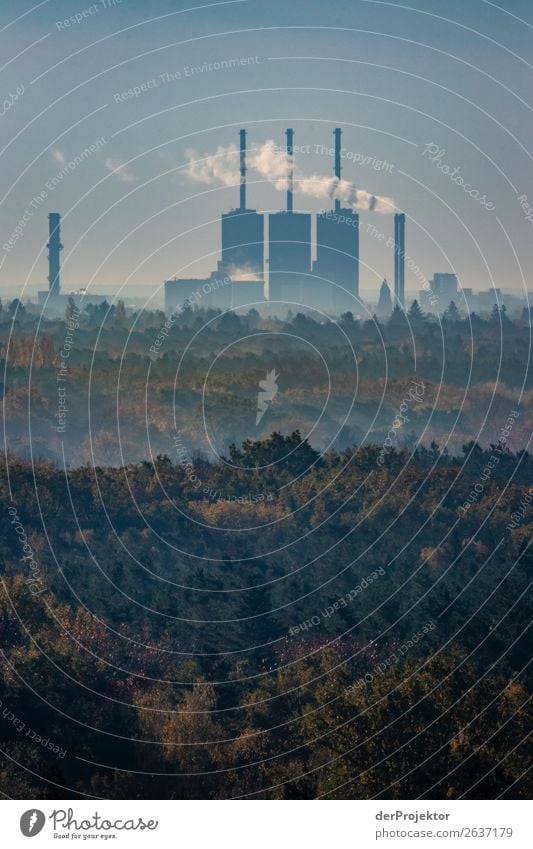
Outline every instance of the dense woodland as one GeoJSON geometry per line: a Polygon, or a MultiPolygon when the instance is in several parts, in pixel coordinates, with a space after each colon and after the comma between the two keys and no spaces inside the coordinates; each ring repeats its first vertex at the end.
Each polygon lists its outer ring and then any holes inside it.
{"type": "Polygon", "coordinates": [[[528,795],[527,734],[531,727],[528,634],[530,603],[533,458],[527,453],[533,424],[529,321],[511,321],[501,309],[486,317],[461,316],[452,304],[440,321],[423,315],[415,303],[406,317],[396,310],[388,322],[355,320],[351,314],[320,323],[301,313],[284,319],[186,309],[169,317],[160,312],[128,314],[121,304],[77,311],[71,303],[64,318],[44,319],[15,302],[0,312],[0,348],[6,451],[0,473],[4,522],[0,543],[1,597],[0,790],[15,798],[522,798],[528,795]],[[280,388],[257,423],[258,386],[270,371],[280,388]]]}
{"type": "Polygon", "coordinates": [[[371,317],[357,322],[349,312],[336,321],[319,321],[301,313],[283,320],[262,317],[254,309],[244,315],[186,308],[168,317],[162,312],[127,313],[123,304],[87,308],[55,320],[46,319],[15,302],[0,311],[0,389],[3,399],[8,449],[23,456],[77,465],[117,465],[153,459],[158,453],[174,456],[174,438],[177,427],[189,453],[226,454],[231,443],[267,437],[273,430],[289,434],[297,427],[317,451],[383,443],[412,379],[424,382],[424,396],[410,406],[408,419],[396,434],[395,447],[412,446],[418,440],[428,447],[434,440],[456,455],[471,438],[484,447],[496,440],[510,409],[520,404],[521,415],[509,437],[509,447],[516,451],[527,445],[533,426],[533,389],[530,363],[531,329],[529,321],[509,320],[503,307],[482,319],[474,314],[462,317],[452,304],[440,320],[423,314],[415,302],[406,317],[399,309],[385,323],[371,317]],[[255,426],[255,414],[258,383],[272,367],[280,375],[279,391],[259,429],[255,426]],[[57,432],[58,378],[66,343],[66,428],[57,432]],[[211,445],[204,434],[204,417],[211,445]]]}
{"type": "Polygon", "coordinates": [[[379,445],[318,453],[296,432],[235,446],[216,464],[198,456],[190,467],[164,456],[122,468],[58,466],[11,457],[0,473],[6,530],[2,533],[0,623],[3,652],[0,691],[1,789],[17,798],[103,797],[108,798],[523,798],[529,794],[527,734],[531,727],[527,634],[530,618],[532,457],[526,452],[511,453],[502,443],[484,449],[471,441],[456,458],[436,446],[409,451],[392,449],[379,464],[379,445]],[[15,510],[32,555],[26,561],[8,509],[15,510]]]}

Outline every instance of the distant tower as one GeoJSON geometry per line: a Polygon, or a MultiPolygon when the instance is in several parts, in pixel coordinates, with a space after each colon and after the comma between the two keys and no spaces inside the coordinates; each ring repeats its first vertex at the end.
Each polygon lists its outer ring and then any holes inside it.
{"type": "MultiPolygon", "coordinates": [[[[222,254],[217,271],[219,275],[228,276],[235,280],[246,280],[256,282],[261,285],[262,291],[264,268],[264,216],[247,207],[246,176],[247,168],[246,164],[247,132],[241,128],[239,135],[240,141],[240,184],[239,207],[221,215],[221,230],[222,254]]],[[[229,304],[223,304],[221,300],[223,293],[229,294],[229,288],[222,288],[216,298],[217,305],[227,308],[229,304]]]]}
{"type": "Polygon", "coordinates": [[[396,213],[394,217],[394,281],[395,303],[403,309],[405,304],[405,215],[402,213],[396,213]]]}
{"type": "Polygon", "coordinates": [[[63,247],[60,240],[60,229],[61,215],[58,213],[49,213],[49,240],[47,245],[48,251],[49,277],[48,275],[50,297],[56,296],[60,294],[60,252],[63,247]]]}
{"type": "Polygon", "coordinates": [[[286,129],[286,145],[287,155],[290,162],[287,185],[287,212],[293,213],[293,139],[294,131],[291,129],[286,129]]]}
{"type": "MultiPolygon", "coordinates": [[[[341,128],[337,128],[334,130],[335,148],[334,175],[340,182],[341,176],[341,136],[342,132],[341,128]]],[[[335,212],[339,213],[341,208],[340,201],[337,197],[335,203],[335,212]]]]}
{"type": "Polygon", "coordinates": [[[392,312],[392,306],[390,288],[385,277],[380,288],[379,300],[377,308],[377,315],[381,318],[386,318],[390,316],[392,312]]]}
{"type": "MultiPolygon", "coordinates": [[[[334,210],[317,213],[317,258],[313,265],[313,270],[318,278],[314,288],[316,301],[319,307],[338,315],[345,311],[358,311],[359,297],[359,215],[350,208],[342,207],[340,200],[336,196],[334,210]]],[[[341,181],[341,129],[337,127],[334,131],[335,148],[334,175],[337,180],[341,181]]]]}
{"type": "Polygon", "coordinates": [[[293,129],[286,129],[286,150],[289,163],[287,178],[287,206],[286,211],[269,214],[269,300],[292,305],[294,303],[308,303],[307,289],[310,283],[311,261],[311,215],[307,213],[295,212],[293,208],[293,129]]]}
{"type": "Polygon", "coordinates": [[[239,134],[240,138],[240,210],[246,210],[246,134],[246,129],[241,129],[239,134]]]}

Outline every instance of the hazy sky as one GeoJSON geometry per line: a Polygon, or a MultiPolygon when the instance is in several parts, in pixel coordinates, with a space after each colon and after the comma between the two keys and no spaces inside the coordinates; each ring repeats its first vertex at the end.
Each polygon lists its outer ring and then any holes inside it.
{"type": "MultiPolygon", "coordinates": [[[[330,175],[334,163],[328,152],[336,125],[343,128],[343,177],[372,194],[390,196],[407,217],[407,254],[427,278],[437,271],[456,271],[463,286],[481,290],[493,285],[517,292],[532,288],[533,214],[533,161],[530,141],[533,137],[533,7],[530,0],[415,0],[405,3],[370,0],[247,0],[204,4],[189,0],[96,0],[47,0],[39,2],[0,3],[1,75],[1,295],[7,297],[46,288],[47,212],[63,213],[63,289],[91,285],[94,291],[115,293],[125,282],[131,295],[153,293],[160,302],[162,279],[172,276],[202,276],[215,267],[218,256],[220,214],[238,203],[238,188],[192,181],[186,174],[187,151],[203,157],[238,140],[238,128],[247,127],[250,144],[284,140],[285,127],[294,127],[296,147],[310,145],[295,157],[301,175],[330,175]],[[97,145],[76,167],[54,181],[63,167],[91,145],[97,145]],[[219,70],[211,66],[231,59],[248,60],[219,70]]],[[[391,215],[361,213],[361,286],[363,294],[376,291],[384,274],[392,278],[391,215]]],[[[248,205],[265,211],[284,207],[284,196],[259,173],[250,171],[248,205]]],[[[317,211],[325,202],[296,192],[294,208],[317,211]]],[[[421,288],[415,272],[407,270],[406,289],[413,292],[421,288]]]]}

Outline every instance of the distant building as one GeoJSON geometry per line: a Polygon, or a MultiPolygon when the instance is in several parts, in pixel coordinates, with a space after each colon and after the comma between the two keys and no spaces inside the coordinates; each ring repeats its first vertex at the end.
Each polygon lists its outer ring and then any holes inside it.
{"type": "Polygon", "coordinates": [[[231,293],[232,281],[229,276],[224,277],[214,273],[208,278],[185,278],[169,280],[164,282],[165,302],[165,311],[172,312],[183,309],[186,304],[193,308],[218,308],[223,310],[230,309],[232,305],[232,298],[231,293]]]}
{"type": "MultiPolygon", "coordinates": [[[[287,202],[286,211],[269,214],[269,268],[268,301],[282,303],[273,307],[274,312],[289,309],[295,304],[308,304],[314,295],[313,282],[311,278],[311,215],[307,213],[296,213],[293,209],[293,174],[292,167],[287,177],[287,202]]],[[[289,128],[286,132],[287,142],[287,155],[291,164],[293,155],[293,130],[289,128]]]]}
{"type": "Polygon", "coordinates": [[[165,301],[165,311],[171,312],[186,305],[226,310],[239,308],[264,301],[264,215],[246,207],[246,130],[240,130],[240,206],[221,216],[221,258],[217,265],[217,270],[207,278],[182,278],[164,281],[165,301]]]}
{"type": "Polygon", "coordinates": [[[306,287],[312,287],[314,283],[311,278],[311,214],[288,211],[275,213],[269,215],[269,301],[291,302],[287,306],[291,309],[291,303],[310,303],[305,294],[306,287]]]}
{"type": "Polygon", "coordinates": [[[264,265],[264,216],[253,210],[238,208],[222,215],[221,221],[222,239],[222,246],[221,267],[224,272],[233,278],[240,278],[253,277],[262,282],[264,265]]]}
{"type": "Polygon", "coordinates": [[[257,281],[233,280],[228,275],[224,276],[219,273],[212,273],[209,278],[198,278],[176,279],[165,281],[164,285],[165,299],[165,311],[170,312],[183,309],[186,304],[193,308],[232,310],[243,308],[257,308],[264,300],[263,283],[257,281]]]}
{"type": "MultiPolygon", "coordinates": [[[[360,215],[348,206],[341,206],[337,191],[341,176],[341,129],[337,127],[334,131],[335,143],[334,178],[331,182],[332,209],[320,211],[316,217],[316,258],[313,262],[312,215],[306,212],[295,212],[293,206],[293,129],[286,129],[287,167],[281,168],[281,175],[287,186],[286,209],[268,215],[268,260],[265,259],[265,215],[247,207],[246,194],[246,130],[240,130],[240,202],[238,207],[221,215],[221,254],[216,271],[206,278],[185,278],[165,281],[165,306],[168,311],[193,298],[198,304],[223,309],[245,308],[246,304],[267,301],[266,312],[282,315],[298,306],[311,308],[337,315],[350,311],[356,314],[364,314],[364,305],[360,297],[360,215]]],[[[397,212],[394,217],[394,305],[405,308],[405,215],[397,212]]],[[[440,284],[444,293],[449,284],[443,279],[440,284]]]]}
{"type": "Polygon", "coordinates": [[[444,311],[452,300],[456,302],[458,290],[458,282],[456,274],[452,273],[435,273],[433,277],[433,281],[431,285],[432,290],[439,300],[439,311],[444,311]]]}
{"type": "Polygon", "coordinates": [[[377,307],[377,316],[380,318],[388,318],[392,312],[392,302],[390,288],[385,277],[380,288],[379,301],[377,307]]]}
{"type": "Polygon", "coordinates": [[[246,191],[246,132],[243,128],[240,132],[240,206],[221,216],[221,240],[222,244],[221,259],[218,271],[235,279],[246,279],[262,282],[264,271],[264,215],[259,213],[255,210],[247,208],[246,191]]]}
{"type": "MultiPolygon", "coordinates": [[[[350,208],[342,208],[337,198],[333,210],[320,212],[317,216],[317,233],[316,240],[317,258],[313,265],[313,272],[319,278],[315,284],[315,296],[316,306],[338,314],[348,310],[353,311],[359,298],[359,215],[350,208]]],[[[334,177],[341,180],[341,128],[336,128],[334,132],[335,144],[334,177]]]]}
{"type": "Polygon", "coordinates": [[[503,302],[502,293],[500,288],[494,288],[494,287],[484,291],[479,291],[475,297],[476,309],[480,312],[490,312],[495,305],[501,306],[503,302]]]}

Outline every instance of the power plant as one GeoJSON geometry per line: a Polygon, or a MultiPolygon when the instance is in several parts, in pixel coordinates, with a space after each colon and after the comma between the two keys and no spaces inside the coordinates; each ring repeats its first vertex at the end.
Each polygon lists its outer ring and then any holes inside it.
{"type": "MultiPolygon", "coordinates": [[[[316,215],[316,258],[313,262],[312,214],[294,211],[294,133],[291,128],[286,131],[287,176],[286,209],[268,214],[268,259],[265,255],[265,215],[247,207],[246,164],[246,130],[240,129],[240,194],[238,207],[221,215],[221,257],[216,270],[207,278],[174,279],[165,281],[165,308],[168,312],[181,308],[185,302],[200,306],[224,309],[234,309],[265,305],[273,315],[299,306],[338,315],[348,311],[359,313],[362,307],[359,290],[359,214],[336,199],[332,210],[324,210],[316,215]]],[[[396,213],[394,223],[394,283],[395,303],[404,307],[405,215],[396,213]]],[[[341,128],[335,128],[334,178],[341,180],[341,128]]]]}
{"type": "Polygon", "coordinates": [[[216,272],[212,272],[209,278],[200,279],[194,278],[176,279],[165,281],[165,307],[169,312],[180,307],[186,302],[203,306],[224,309],[235,309],[249,305],[258,305],[264,301],[264,215],[253,209],[247,209],[246,188],[246,130],[240,129],[240,188],[239,207],[221,215],[221,223],[222,249],[216,272]]]}
{"type": "MultiPolygon", "coordinates": [[[[368,314],[359,291],[360,235],[360,216],[351,206],[342,206],[337,194],[341,180],[341,128],[334,129],[334,148],[329,148],[330,155],[334,153],[334,181],[328,187],[328,195],[335,198],[332,208],[316,213],[316,238],[313,243],[313,215],[294,210],[294,131],[290,127],[286,132],[286,209],[266,215],[247,205],[247,134],[244,128],[239,133],[239,206],[221,215],[221,256],[214,271],[206,278],[181,278],[164,281],[165,311],[170,312],[181,310],[185,305],[222,310],[248,310],[255,306],[265,314],[284,316],[285,312],[299,308],[335,316],[350,312],[355,315],[368,314]],[[268,221],[268,236],[264,232],[268,221]]],[[[460,296],[472,307],[482,312],[503,301],[501,290],[493,288],[475,295],[472,290],[461,287],[455,273],[447,272],[435,273],[432,281],[426,281],[405,251],[405,214],[397,211],[394,215],[394,235],[385,241],[386,246],[393,249],[394,267],[394,292],[384,278],[380,288],[378,302],[372,306],[380,320],[388,317],[395,306],[405,310],[405,264],[422,280],[424,288],[417,293],[422,309],[435,314],[443,313],[460,296]]],[[[89,292],[85,288],[63,292],[61,282],[61,213],[51,211],[48,215],[48,289],[38,291],[38,302],[46,312],[61,314],[71,299],[77,305],[111,303],[114,296],[89,292]]],[[[376,234],[382,241],[384,234],[368,223],[365,232],[376,234]]],[[[316,177],[317,182],[327,179],[316,177]]]]}

